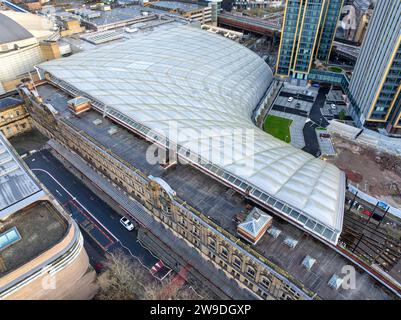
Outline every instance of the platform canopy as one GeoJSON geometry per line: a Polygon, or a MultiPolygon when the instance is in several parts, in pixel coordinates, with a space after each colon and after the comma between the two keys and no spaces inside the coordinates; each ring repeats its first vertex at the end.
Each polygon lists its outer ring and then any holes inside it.
{"type": "Polygon", "coordinates": [[[292,207],[287,212],[292,212],[299,223],[311,222],[310,229],[315,229],[320,233],[328,232],[326,238],[336,241],[336,237],[342,228],[345,185],[343,173],[336,167],[273,137],[255,126],[251,119],[253,112],[265,95],[273,80],[272,71],[262,59],[244,46],[225,38],[191,26],[181,26],[139,34],[131,39],[44,63],[39,66],[40,70],[79,90],[81,94],[105,105],[104,113],[120,118],[125,124],[138,123],[152,130],[153,134],[165,137],[219,168],[225,176],[232,175],[239,185],[249,185],[272,197],[281,203],[292,207]]]}

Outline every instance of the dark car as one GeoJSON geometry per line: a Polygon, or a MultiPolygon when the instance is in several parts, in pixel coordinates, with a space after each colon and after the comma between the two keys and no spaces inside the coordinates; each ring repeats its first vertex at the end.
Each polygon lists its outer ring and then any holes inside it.
{"type": "Polygon", "coordinates": [[[330,138],[330,134],[326,133],[320,133],[320,138],[330,138]]]}

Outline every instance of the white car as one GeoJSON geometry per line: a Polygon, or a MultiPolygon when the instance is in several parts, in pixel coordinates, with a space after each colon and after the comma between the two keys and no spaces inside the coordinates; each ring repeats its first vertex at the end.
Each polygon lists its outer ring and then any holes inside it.
{"type": "Polygon", "coordinates": [[[334,109],[336,109],[336,105],[335,104],[331,104],[331,108],[334,109]]]}
{"type": "Polygon", "coordinates": [[[134,225],[133,224],[128,218],[124,217],[123,216],[120,220],[120,222],[128,231],[132,231],[134,229],[134,225]]]}
{"type": "Polygon", "coordinates": [[[289,97],[288,100],[288,102],[291,102],[295,99],[293,97],[289,97]]]}
{"type": "Polygon", "coordinates": [[[127,27],[123,30],[128,33],[133,33],[138,32],[138,28],[131,28],[127,27]]]}

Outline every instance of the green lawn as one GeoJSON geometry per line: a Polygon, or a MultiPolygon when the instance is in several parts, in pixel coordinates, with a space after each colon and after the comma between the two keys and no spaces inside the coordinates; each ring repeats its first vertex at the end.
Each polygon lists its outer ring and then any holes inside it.
{"type": "Polygon", "coordinates": [[[286,142],[291,142],[291,139],[289,127],[291,125],[292,121],[292,120],[287,119],[272,115],[268,115],[266,119],[263,127],[265,132],[266,132],[279,139],[286,142]]]}
{"type": "Polygon", "coordinates": [[[328,70],[335,73],[342,73],[343,71],[343,69],[339,67],[334,66],[330,66],[329,65],[328,70]]]}

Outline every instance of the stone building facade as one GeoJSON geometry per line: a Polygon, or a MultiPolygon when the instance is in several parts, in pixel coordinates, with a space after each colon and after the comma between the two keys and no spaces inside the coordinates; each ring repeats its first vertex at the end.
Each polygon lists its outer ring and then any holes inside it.
{"type": "Polygon", "coordinates": [[[23,102],[17,98],[9,94],[0,96],[0,131],[4,134],[6,138],[10,138],[14,136],[28,131],[32,129],[32,122],[28,112],[27,112],[23,102]]]}

